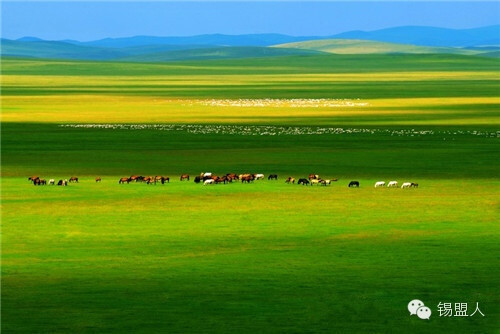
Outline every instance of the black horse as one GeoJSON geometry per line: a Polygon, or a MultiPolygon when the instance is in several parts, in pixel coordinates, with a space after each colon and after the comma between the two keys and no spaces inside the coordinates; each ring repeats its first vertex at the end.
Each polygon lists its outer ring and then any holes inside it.
{"type": "Polygon", "coordinates": [[[310,183],[309,180],[305,179],[306,178],[302,178],[298,180],[298,184],[306,185],[306,186],[310,183]]]}
{"type": "Polygon", "coordinates": [[[194,180],[195,183],[200,183],[201,181],[201,177],[200,176],[196,176],[194,180]]]}
{"type": "Polygon", "coordinates": [[[278,180],[278,175],[276,174],[271,174],[268,176],[268,180],[278,180]]]}
{"type": "Polygon", "coordinates": [[[348,186],[349,188],[352,187],[359,187],[359,181],[351,181],[348,186]]]}

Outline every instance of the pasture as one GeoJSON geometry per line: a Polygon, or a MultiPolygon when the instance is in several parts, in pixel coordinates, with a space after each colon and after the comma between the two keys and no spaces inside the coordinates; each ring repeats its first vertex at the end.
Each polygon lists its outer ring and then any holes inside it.
{"type": "Polygon", "coordinates": [[[494,332],[498,330],[499,158],[498,59],[445,55],[337,55],[153,64],[4,59],[2,67],[2,329],[6,332],[168,332],[173,333],[232,332],[330,332],[375,333],[494,332]],[[201,172],[228,173],[265,173],[266,179],[249,184],[206,185],[178,181],[181,174],[197,175],[201,172]],[[477,301],[486,317],[438,317],[438,302],[468,302],[472,311],[477,301]],[[284,184],[287,176],[304,177],[311,173],[340,180],[327,187],[284,184]],[[169,185],[117,184],[120,177],[134,175],[170,175],[169,185]],[[433,313],[428,322],[408,315],[407,302],[416,298],[423,300],[433,313]],[[34,187],[26,178],[36,174],[48,180],[79,176],[79,184],[34,187]],[[373,188],[375,181],[419,182],[419,189],[373,188]],[[360,188],[348,189],[350,180],[360,180],[360,188]],[[279,175],[278,181],[267,181],[270,173],[279,175]]]}

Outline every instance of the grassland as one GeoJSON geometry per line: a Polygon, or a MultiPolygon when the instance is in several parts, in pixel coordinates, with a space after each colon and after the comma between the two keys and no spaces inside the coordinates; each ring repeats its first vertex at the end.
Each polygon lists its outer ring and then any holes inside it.
{"type": "Polygon", "coordinates": [[[23,333],[110,332],[228,333],[239,332],[440,333],[498,332],[499,229],[498,196],[500,192],[498,138],[498,59],[444,55],[342,56],[338,55],[156,64],[112,63],[3,59],[2,74],[2,331],[23,333]],[[165,131],[149,127],[134,130],[60,126],[97,123],[116,124],[199,124],[207,128],[219,126],[267,126],[304,129],[323,127],[343,128],[342,134],[248,135],[211,132],[165,131]],[[176,180],[180,173],[196,174],[202,171],[279,173],[280,180],[206,187],[176,180]],[[346,107],[294,107],[285,103],[262,107],[234,107],[218,99],[347,99],[364,104],[346,107]],[[438,317],[438,302],[468,302],[472,312],[477,301],[486,317],[448,318],[438,317]],[[284,184],[284,176],[305,176],[311,172],[340,179],[330,187],[305,187],[284,184]],[[169,175],[174,180],[168,185],[117,184],[118,177],[135,174],[169,175]],[[57,179],[77,175],[82,182],[65,187],[33,187],[25,178],[34,174],[57,179]],[[408,315],[406,304],[414,297],[423,300],[434,312],[428,322],[408,315]],[[373,189],[373,182],[381,179],[419,182],[419,189],[373,189]],[[361,182],[361,189],[347,189],[347,182],[355,178],[361,182]],[[93,183],[94,176],[103,176],[102,184],[93,183]]]}

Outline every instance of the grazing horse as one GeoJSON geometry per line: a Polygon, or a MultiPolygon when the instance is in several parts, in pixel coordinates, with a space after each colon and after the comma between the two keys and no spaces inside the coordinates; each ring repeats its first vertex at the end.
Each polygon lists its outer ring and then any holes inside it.
{"type": "Polygon", "coordinates": [[[227,181],[228,183],[228,177],[226,176],[222,176],[224,177],[218,177],[213,181],[217,184],[221,183],[226,184],[227,181]]]}
{"type": "Polygon", "coordinates": [[[278,180],[278,175],[276,174],[271,174],[268,176],[268,180],[278,180]]]}
{"type": "Polygon", "coordinates": [[[225,175],[227,176],[234,180],[234,179],[237,180],[239,179],[238,175],[234,173],[229,173],[225,175]]]}
{"type": "Polygon", "coordinates": [[[285,182],[286,183],[290,183],[294,184],[295,182],[295,178],[291,177],[288,177],[285,182]]]}
{"type": "Polygon", "coordinates": [[[68,184],[68,180],[64,179],[66,180],[59,180],[57,184],[59,186],[67,186],[68,184]]]}
{"type": "Polygon", "coordinates": [[[180,181],[186,180],[189,181],[190,177],[189,178],[189,174],[182,174],[180,177],[180,181]]]}
{"type": "Polygon", "coordinates": [[[152,184],[157,182],[156,181],[154,177],[152,176],[147,176],[143,178],[142,182],[144,182],[148,184],[152,184]]]}
{"type": "Polygon", "coordinates": [[[264,178],[264,174],[253,174],[255,180],[263,180],[264,178]]]}
{"type": "Polygon", "coordinates": [[[324,186],[331,185],[331,180],[327,179],[328,180],[322,180],[321,179],[320,184],[324,186]]]}
{"type": "Polygon", "coordinates": [[[358,187],[359,189],[359,181],[351,181],[348,186],[349,188],[352,187],[358,187]]]}
{"type": "Polygon", "coordinates": [[[50,179],[49,181],[49,185],[54,185],[55,184],[55,180],[54,179],[50,179]]]}
{"type": "Polygon", "coordinates": [[[240,178],[242,183],[246,182],[249,183],[253,181],[254,180],[254,176],[250,174],[246,174],[241,177],[240,178]]]}
{"type": "Polygon", "coordinates": [[[318,179],[319,179],[319,175],[315,174],[310,174],[308,177],[309,180],[318,179]]]}
{"type": "Polygon", "coordinates": [[[306,179],[304,178],[302,178],[298,180],[298,184],[301,185],[299,184],[305,185],[307,186],[310,182],[306,179]]]}
{"type": "Polygon", "coordinates": [[[195,183],[200,183],[202,179],[202,177],[200,176],[196,176],[194,180],[195,183]]]}
{"type": "Polygon", "coordinates": [[[101,177],[97,177],[95,180],[96,183],[101,182],[101,177]]]}
{"type": "Polygon", "coordinates": [[[411,187],[418,188],[419,184],[418,186],[418,183],[414,183],[412,182],[410,186],[411,187]]]}
{"type": "Polygon", "coordinates": [[[142,176],[137,175],[133,175],[131,176],[130,177],[130,182],[134,181],[136,182],[143,181],[144,177],[142,176]]]}
{"type": "Polygon", "coordinates": [[[38,186],[36,185],[41,185],[41,179],[37,178],[33,180],[33,185],[38,186]]]}
{"type": "Polygon", "coordinates": [[[33,177],[29,177],[28,180],[29,181],[33,182],[37,179],[39,179],[39,177],[37,176],[31,176],[33,177]]]}
{"type": "Polygon", "coordinates": [[[390,181],[387,186],[388,187],[398,187],[398,182],[396,181],[390,181]]]}
{"type": "Polygon", "coordinates": [[[161,177],[161,184],[164,184],[165,182],[169,183],[170,179],[169,177],[161,177]]]}
{"type": "Polygon", "coordinates": [[[410,182],[406,182],[402,184],[401,189],[408,188],[412,187],[411,186],[411,183],[410,182]]]}
{"type": "Polygon", "coordinates": [[[207,178],[212,177],[212,173],[210,172],[203,172],[199,175],[203,178],[207,178]]]}
{"type": "Polygon", "coordinates": [[[380,187],[384,187],[386,183],[384,182],[386,181],[379,181],[377,182],[376,182],[374,186],[375,188],[380,187]]]}
{"type": "Polygon", "coordinates": [[[319,185],[319,184],[321,180],[319,179],[314,179],[310,180],[310,182],[311,186],[317,184],[315,185],[319,185]]]}
{"type": "Polygon", "coordinates": [[[203,185],[214,184],[215,181],[212,179],[208,179],[204,181],[203,184],[203,185]]]}
{"type": "Polygon", "coordinates": [[[120,177],[119,184],[127,183],[128,184],[132,181],[131,178],[126,177],[122,177],[121,179],[120,177]]]}
{"type": "Polygon", "coordinates": [[[78,177],[73,176],[73,178],[72,176],[69,180],[69,182],[74,182],[78,183],[78,177]]]}

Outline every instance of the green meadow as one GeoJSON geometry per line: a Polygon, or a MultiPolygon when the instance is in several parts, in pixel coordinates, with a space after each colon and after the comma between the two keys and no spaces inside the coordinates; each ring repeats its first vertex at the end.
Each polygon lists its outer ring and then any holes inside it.
{"type": "Polygon", "coordinates": [[[499,59],[443,54],[437,55],[322,55],[159,63],[97,62],[3,58],[2,65],[2,330],[8,333],[121,333],[125,332],[210,333],[332,333],[498,333],[499,222],[499,59]],[[209,186],[179,181],[179,174],[197,175],[201,172],[279,174],[279,180],[209,186]],[[468,303],[470,315],[478,302],[484,317],[439,317],[438,302],[468,303]],[[288,185],[283,181],[289,176],[304,177],[311,173],[339,180],[328,187],[288,185]],[[118,178],[134,174],[171,176],[168,185],[118,184],[118,178]],[[35,187],[26,179],[33,175],[56,180],[79,176],[79,184],[35,187]],[[410,316],[406,306],[411,299],[420,299],[433,311],[429,321],[410,316]],[[418,189],[374,189],[375,181],[419,182],[418,189]],[[329,104],[316,108],[309,99],[325,99],[329,104]],[[359,190],[346,187],[350,180],[361,181],[359,190]],[[250,105],[233,105],[237,98],[250,105]],[[288,99],[300,99],[295,105],[288,99]]]}

